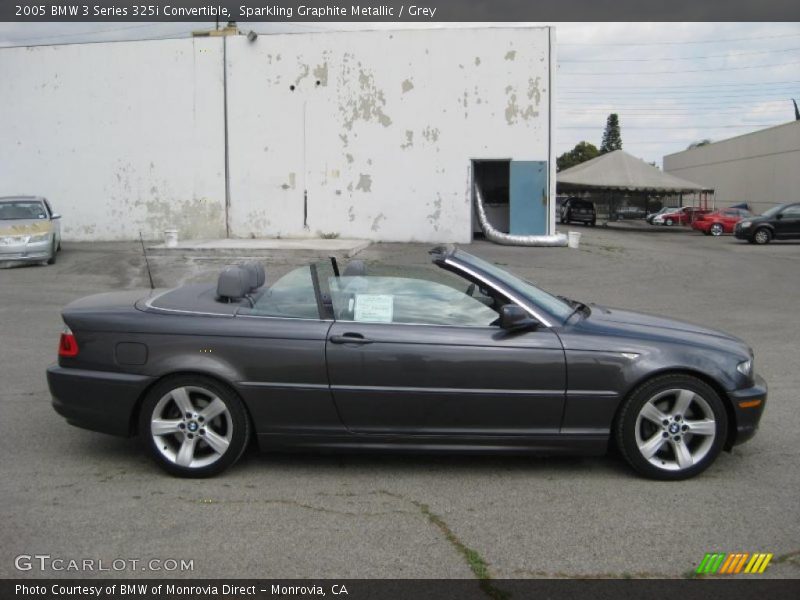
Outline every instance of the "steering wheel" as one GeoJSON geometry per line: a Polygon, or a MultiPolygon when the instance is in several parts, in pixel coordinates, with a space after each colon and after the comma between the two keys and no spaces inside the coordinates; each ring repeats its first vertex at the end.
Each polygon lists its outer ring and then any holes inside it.
{"type": "Polygon", "coordinates": [[[473,297],[476,286],[475,283],[471,283],[467,288],[465,292],[467,296],[473,297]]]}

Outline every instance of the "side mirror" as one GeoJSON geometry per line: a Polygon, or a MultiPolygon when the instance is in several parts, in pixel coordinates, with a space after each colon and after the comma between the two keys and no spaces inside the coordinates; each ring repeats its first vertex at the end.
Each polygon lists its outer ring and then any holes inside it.
{"type": "Polygon", "coordinates": [[[61,219],[61,215],[57,213],[53,213],[51,216],[51,220],[54,220],[61,219]]]}
{"type": "Polygon", "coordinates": [[[502,307],[500,317],[500,327],[505,330],[510,331],[517,331],[532,328],[537,325],[537,321],[531,318],[526,311],[517,305],[509,304],[502,307]]]}

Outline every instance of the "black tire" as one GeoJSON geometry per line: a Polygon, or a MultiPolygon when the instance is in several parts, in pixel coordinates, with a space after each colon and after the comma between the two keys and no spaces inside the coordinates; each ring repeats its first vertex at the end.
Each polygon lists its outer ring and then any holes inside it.
{"type": "Polygon", "coordinates": [[[200,375],[189,374],[169,377],[156,384],[147,394],[140,408],[138,427],[139,436],[148,454],[163,469],[176,477],[201,478],[217,475],[237,462],[246,448],[251,435],[249,419],[243,404],[236,393],[227,386],[214,379],[200,375]],[[183,421],[182,430],[160,436],[157,443],[152,427],[153,420],[157,417],[174,422],[183,421]],[[179,390],[188,388],[186,395],[197,410],[193,419],[186,419],[172,395],[179,390]],[[219,399],[224,405],[226,411],[207,421],[201,418],[203,409],[211,405],[212,398],[219,399]],[[187,442],[187,438],[193,438],[191,460],[199,464],[186,466],[177,464],[182,446],[187,442]],[[216,434],[215,439],[226,437],[227,445],[225,451],[217,452],[206,440],[211,433],[216,434]],[[171,411],[168,416],[164,411],[171,411]]]}
{"type": "Polygon", "coordinates": [[[615,424],[615,439],[624,458],[637,472],[646,477],[661,480],[682,480],[698,475],[712,464],[724,446],[728,430],[727,412],[721,399],[714,389],[700,379],[687,375],[669,374],[656,377],[637,387],[626,399],[615,424]],[[675,423],[682,427],[699,420],[699,414],[709,410],[713,416],[714,437],[707,441],[708,434],[692,435],[683,431],[672,432],[674,416],[665,410],[665,416],[669,417],[669,425],[656,425],[651,421],[640,416],[646,404],[662,395],[665,406],[673,396],[677,404],[677,394],[671,395],[672,389],[692,393],[703,402],[702,406],[693,399],[687,415],[677,415],[675,423]],[[694,447],[699,458],[686,468],[678,465],[678,454],[674,449],[681,444],[692,454],[694,447]],[[657,440],[662,434],[665,438],[660,445],[660,450],[647,459],[640,448],[640,443],[646,444],[651,440],[657,440]],[[647,436],[647,442],[638,442],[637,436],[644,427],[651,427],[655,433],[647,436]],[[672,433],[677,433],[680,440],[673,444],[672,433]]]}
{"type": "Polygon", "coordinates": [[[596,225],[596,219],[597,218],[593,219],[592,220],[590,223],[592,227],[595,227],[596,225]]]}
{"type": "Polygon", "coordinates": [[[716,237],[721,236],[724,232],[724,226],[719,223],[713,223],[709,230],[709,234],[716,237]]]}
{"type": "Polygon", "coordinates": [[[754,243],[760,245],[766,245],[771,241],[772,237],[772,233],[768,228],[764,227],[760,227],[754,231],[751,238],[754,243]]]}
{"type": "Polygon", "coordinates": [[[57,257],[57,246],[55,241],[54,239],[51,249],[51,255],[47,262],[48,265],[52,265],[56,263],[57,257]]]}
{"type": "Polygon", "coordinates": [[[671,219],[666,219],[664,222],[665,225],[668,226],[672,226],[673,224],[673,220],[671,219]]]}
{"type": "Polygon", "coordinates": [[[703,234],[707,236],[710,236],[711,234],[711,232],[707,230],[702,231],[703,234]]]}

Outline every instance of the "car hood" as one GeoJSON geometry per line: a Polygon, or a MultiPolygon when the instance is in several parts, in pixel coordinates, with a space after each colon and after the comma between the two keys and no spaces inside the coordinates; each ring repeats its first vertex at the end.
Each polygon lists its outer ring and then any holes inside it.
{"type": "Polygon", "coordinates": [[[590,305],[591,313],[579,326],[588,332],[616,335],[623,337],[666,341],[710,347],[746,356],[752,354],[752,351],[743,340],[725,332],[679,320],[616,308],[596,305],[590,305]]]}
{"type": "Polygon", "coordinates": [[[52,224],[50,220],[36,219],[14,219],[10,220],[0,220],[0,235],[4,236],[27,235],[49,233],[52,229],[52,224]]]}

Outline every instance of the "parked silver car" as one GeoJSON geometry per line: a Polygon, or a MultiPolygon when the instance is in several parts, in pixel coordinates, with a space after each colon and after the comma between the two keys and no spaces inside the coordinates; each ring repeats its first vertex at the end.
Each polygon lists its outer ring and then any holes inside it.
{"type": "Polygon", "coordinates": [[[12,261],[17,262],[40,262],[48,264],[54,264],[61,245],[60,215],[54,212],[46,198],[33,196],[14,196],[12,197],[0,197],[0,262],[12,261]]]}

